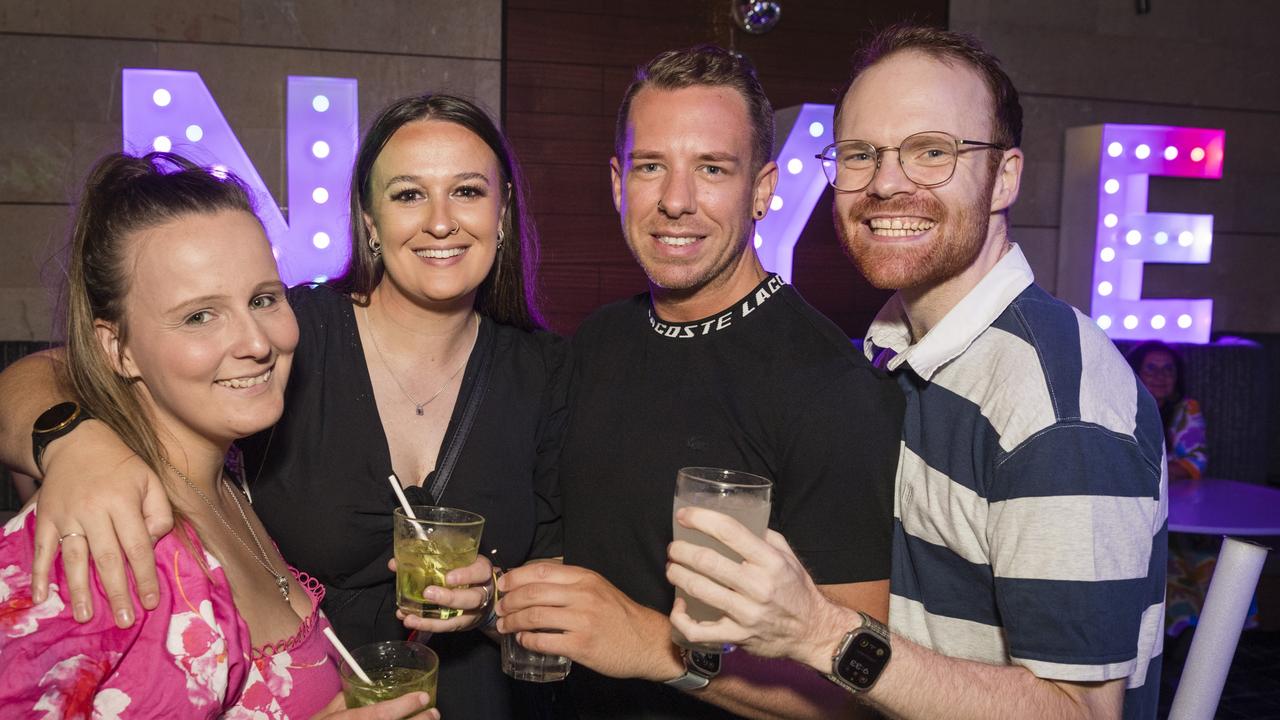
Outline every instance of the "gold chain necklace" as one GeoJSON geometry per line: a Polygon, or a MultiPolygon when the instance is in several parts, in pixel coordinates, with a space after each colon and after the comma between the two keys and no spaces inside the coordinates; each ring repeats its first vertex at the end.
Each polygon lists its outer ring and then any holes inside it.
{"type": "Polygon", "coordinates": [[[214,504],[189,478],[166,458],[162,457],[164,464],[189,486],[209,507],[226,528],[245,548],[264,569],[275,579],[278,590],[285,602],[289,602],[290,591],[287,576],[275,572],[268,561],[269,557],[246,514],[234,488],[230,485],[224,474],[219,476],[235,503],[240,515],[256,546],[259,554],[255,554],[253,549],[231,525],[226,517],[214,504]]]}
{"type": "MultiPolygon", "coordinates": [[[[466,353],[462,361],[445,382],[437,391],[424,401],[419,402],[407,391],[394,372],[380,348],[366,305],[361,307],[370,336],[380,360],[404,396],[414,404],[416,415],[423,416],[425,407],[437,398],[452,382],[463,369],[469,360],[470,352],[466,353]]],[[[476,315],[476,329],[472,344],[473,349],[478,334],[479,328],[478,315],[476,315]]]]}

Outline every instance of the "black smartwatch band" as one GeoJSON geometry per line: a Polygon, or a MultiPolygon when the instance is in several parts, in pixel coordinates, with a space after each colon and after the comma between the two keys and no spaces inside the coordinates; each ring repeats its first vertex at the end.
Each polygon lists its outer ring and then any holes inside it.
{"type": "Polygon", "coordinates": [[[54,405],[40,415],[33,425],[32,436],[32,453],[35,464],[43,475],[44,470],[42,460],[45,450],[50,443],[68,434],[84,421],[92,418],[88,411],[77,403],[68,401],[54,405]]]}

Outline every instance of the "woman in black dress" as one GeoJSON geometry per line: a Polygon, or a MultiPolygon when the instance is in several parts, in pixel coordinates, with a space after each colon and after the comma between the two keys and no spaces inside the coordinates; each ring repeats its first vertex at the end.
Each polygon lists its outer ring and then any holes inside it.
{"type": "MultiPolygon", "coordinates": [[[[326,584],[325,611],[341,638],[351,647],[378,640],[405,637],[409,632],[395,616],[394,576],[386,567],[391,554],[391,511],[398,504],[387,478],[395,473],[412,503],[446,505],[478,512],[486,518],[480,558],[465,574],[476,579],[486,576],[489,562],[505,568],[560,554],[557,457],[566,414],[567,344],[542,329],[532,290],[537,238],[524,208],[522,178],[510,148],[490,119],[472,103],[450,96],[432,95],[402,99],[380,113],[361,143],[351,182],[351,265],[346,275],[328,286],[297,286],[287,293],[301,331],[283,417],[274,428],[243,443],[243,470],[256,510],[288,561],[326,584]]],[[[492,600],[489,586],[447,593],[443,602],[466,610],[459,619],[415,623],[436,632],[429,641],[441,657],[438,707],[449,720],[520,717],[537,710],[530,690],[502,675],[497,645],[480,630],[492,600]]],[[[47,466],[40,521],[56,525],[59,536],[81,527],[89,461],[115,451],[97,437],[47,466]]],[[[137,496],[120,481],[109,481],[116,496],[137,496]]]]}

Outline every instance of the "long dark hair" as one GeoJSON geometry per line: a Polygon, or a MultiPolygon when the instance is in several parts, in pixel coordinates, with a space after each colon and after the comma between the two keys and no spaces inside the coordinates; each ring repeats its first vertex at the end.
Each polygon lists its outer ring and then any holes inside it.
{"type": "Polygon", "coordinates": [[[1173,360],[1175,373],[1173,394],[1162,403],[1159,408],[1163,425],[1167,432],[1172,421],[1174,412],[1178,404],[1185,396],[1184,364],[1180,354],[1170,346],[1163,342],[1156,340],[1151,340],[1140,343],[1128,352],[1127,358],[1136,375],[1140,375],[1142,366],[1148,354],[1158,351],[1168,353],[1173,360]]]}
{"type": "Polygon", "coordinates": [[[544,328],[544,322],[538,307],[535,276],[538,257],[538,238],[535,226],[527,208],[525,181],[514,153],[505,137],[485,112],[472,101],[440,93],[402,98],[392,103],[379,114],[363,138],[353,167],[350,197],[351,259],[346,273],[331,283],[334,288],[364,302],[381,280],[384,270],[382,260],[371,251],[364,216],[371,200],[371,177],[374,164],[386,144],[398,129],[410,122],[432,120],[454,123],[473,132],[494,152],[501,168],[507,210],[501,224],[504,241],[492,268],[477,290],[475,310],[495,321],[527,330],[544,328]]]}

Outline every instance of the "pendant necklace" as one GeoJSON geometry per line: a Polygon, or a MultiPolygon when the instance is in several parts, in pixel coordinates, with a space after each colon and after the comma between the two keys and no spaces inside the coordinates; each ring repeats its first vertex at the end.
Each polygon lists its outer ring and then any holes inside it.
{"type": "MultiPolygon", "coordinates": [[[[425,415],[424,408],[437,398],[452,382],[465,367],[470,357],[470,352],[465,354],[462,361],[440,388],[424,401],[420,402],[407,391],[391,367],[381,350],[366,306],[361,306],[369,334],[380,360],[403,395],[415,405],[415,412],[417,416],[425,415]]],[[[479,327],[478,315],[476,315],[476,328],[472,343],[473,348],[478,335],[479,327]]]]}
{"type": "Polygon", "coordinates": [[[224,475],[220,474],[220,479],[232,498],[257,548],[257,554],[231,525],[226,517],[202,491],[190,480],[188,476],[178,469],[166,458],[161,457],[164,464],[189,486],[208,506],[231,534],[245,547],[254,558],[275,580],[279,592],[285,602],[289,602],[290,592],[287,576],[275,572],[268,561],[269,557],[247,516],[234,488],[230,484],[224,475]]]}

